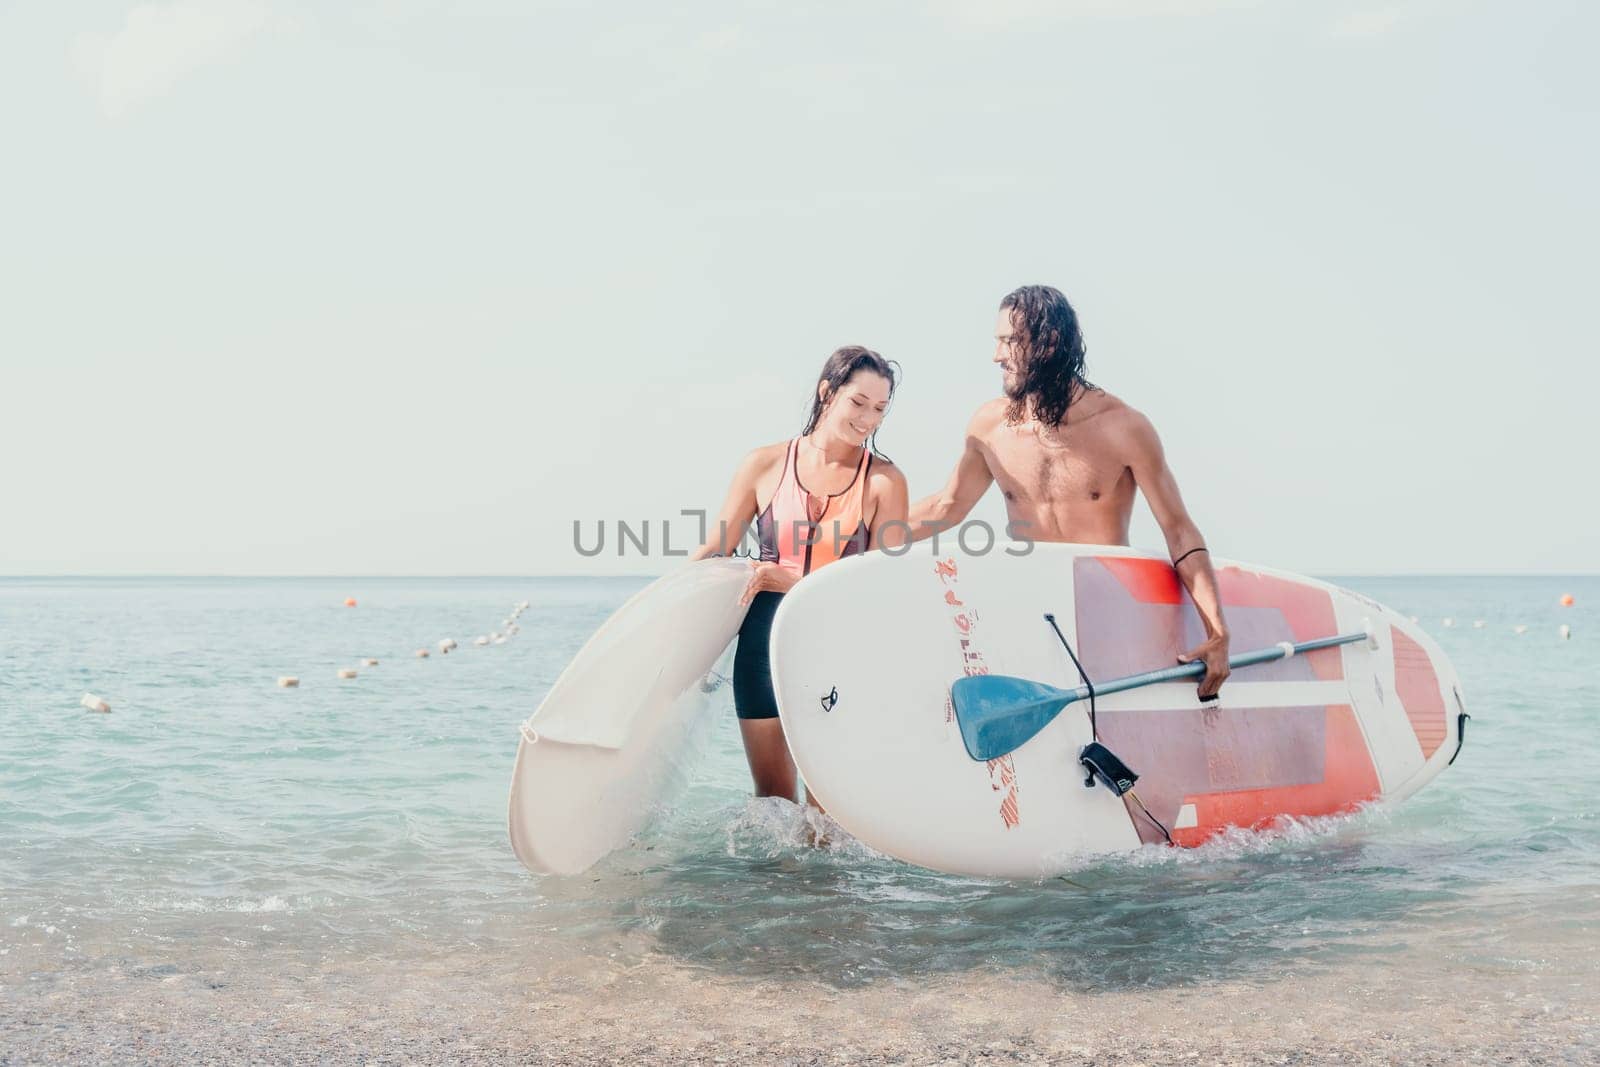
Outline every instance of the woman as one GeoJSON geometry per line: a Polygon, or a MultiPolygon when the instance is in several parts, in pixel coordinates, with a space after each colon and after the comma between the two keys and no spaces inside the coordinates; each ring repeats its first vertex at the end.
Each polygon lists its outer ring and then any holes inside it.
{"type": "Polygon", "coordinates": [[[711,539],[694,554],[695,559],[730,553],[752,521],[756,522],[760,551],[743,598],[750,608],[740,631],[734,666],[734,695],[740,729],[757,796],[796,797],[797,774],[780,725],[768,658],[769,629],[782,595],[808,573],[838,559],[880,547],[898,547],[909,540],[907,483],[902,473],[876,450],[874,435],[884,417],[896,386],[894,366],[869,349],[853,346],[837,349],[824,363],[807,423],[799,437],[758,448],[747,455],[737,470],[711,539]]]}

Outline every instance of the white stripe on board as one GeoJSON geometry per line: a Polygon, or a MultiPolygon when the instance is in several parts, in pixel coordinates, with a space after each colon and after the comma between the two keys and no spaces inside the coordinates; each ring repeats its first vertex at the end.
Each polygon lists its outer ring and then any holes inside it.
{"type": "MultiPolygon", "coordinates": [[[[1214,707],[1227,708],[1245,708],[1329,705],[1350,705],[1351,699],[1348,682],[1328,681],[1226,682],[1214,707]]],[[[1180,683],[1164,683],[1095,698],[1097,711],[1112,712],[1119,710],[1187,711],[1197,707],[1196,683],[1185,681],[1180,683]]],[[[1087,710],[1088,702],[1085,698],[1077,704],[1087,710]]]]}

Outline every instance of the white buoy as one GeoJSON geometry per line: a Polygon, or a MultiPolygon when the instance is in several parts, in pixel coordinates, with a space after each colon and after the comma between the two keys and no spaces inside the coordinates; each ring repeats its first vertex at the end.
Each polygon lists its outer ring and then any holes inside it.
{"type": "Polygon", "coordinates": [[[474,644],[478,646],[487,646],[489,643],[489,638],[485,636],[479,636],[474,640],[474,644]]]}
{"type": "Polygon", "coordinates": [[[1442,620],[1442,625],[1446,628],[1451,628],[1455,626],[1455,621],[1452,617],[1447,617],[1442,620]]]}
{"type": "Polygon", "coordinates": [[[284,688],[295,688],[299,686],[299,681],[298,677],[292,676],[282,676],[277,679],[277,686],[284,688]]]}
{"type": "Polygon", "coordinates": [[[107,701],[92,694],[85,694],[80,701],[81,706],[88,710],[103,714],[111,712],[111,707],[107,701]]]}
{"type": "Polygon", "coordinates": [[[493,644],[498,645],[504,645],[507,639],[503,636],[498,636],[493,639],[493,644]]]}
{"type": "Polygon", "coordinates": [[[1571,633],[1571,627],[1567,624],[1562,624],[1559,628],[1558,632],[1561,639],[1566,640],[1570,639],[1571,633]]]}
{"type": "Polygon", "coordinates": [[[519,608],[523,610],[527,610],[529,606],[529,600],[522,600],[518,605],[519,608]]]}
{"type": "Polygon", "coordinates": [[[428,649],[424,648],[418,648],[415,653],[416,658],[428,658],[430,654],[428,649]]]}
{"type": "Polygon", "coordinates": [[[1486,628],[1486,620],[1474,620],[1473,624],[1473,628],[1478,629],[1486,628]]]}
{"type": "Polygon", "coordinates": [[[337,678],[348,680],[356,678],[358,672],[352,668],[344,668],[337,671],[337,678]]]}
{"type": "Polygon", "coordinates": [[[375,658],[365,658],[361,661],[363,666],[372,667],[379,665],[379,660],[375,658]]]}
{"type": "Polygon", "coordinates": [[[1513,632],[1520,635],[1524,633],[1528,630],[1528,626],[1524,624],[1520,624],[1513,627],[1513,632]]]}
{"type": "Polygon", "coordinates": [[[447,638],[439,641],[437,646],[442,654],[447,654],[458,646],[457,642],[453,639],[447,638]]]}

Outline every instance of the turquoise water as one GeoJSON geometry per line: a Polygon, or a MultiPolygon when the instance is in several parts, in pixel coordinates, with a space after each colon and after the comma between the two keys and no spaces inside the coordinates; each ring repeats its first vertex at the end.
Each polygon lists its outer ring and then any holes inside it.
{"type": "Polygon", "coordinates": [[[1029,971],[1071,990],[1180,986],[1235,979],[1269,982],[1322,969],[1444,956],[1471,982],[1547,968],[1551,990],[1593,983],[1593,970],[1571,962],[1600,948],[1600,767],[1594,739],[1600,723],[1600,578],[1343,578],[1344,584],[1421,619],[1458,665],[1473,718],[1462,759],[1421,794],[1398,808],[1231,838],[1190,853],[1155,848],[1036,885],[941,876],[887,860],[849,842],[817,851],[804,845],[800,813],[779,801],[752,801],[731,711],[725,708],[689,787],[638,844],[579,878],[534,878],[517,864],[505,838],[505,803],[519,725],[585,638],[642,580],[506,579],[0,579],[0,981],[37,987],[96,976],[159,975],[242,965],[269,975],[340,964],[413,976],[428,959],[471,958],[487,969],[539,964],[562,969],[662,958],[720,974],[797,976],[843,987],[914,974],[1029,971]],[[476,647],[525,598],[532,604],[507,644],[476,647]],[[369,656],[381,661],[345,682],[334,673],[369,656]],[[85,692],[108,699],[109,716],[80,709],[85,692]],[[461,646],[445,657],[433,646],[449,636],[461,646]],[[293,674],[302,687],[278,689],[276,677],[293,674]]]}

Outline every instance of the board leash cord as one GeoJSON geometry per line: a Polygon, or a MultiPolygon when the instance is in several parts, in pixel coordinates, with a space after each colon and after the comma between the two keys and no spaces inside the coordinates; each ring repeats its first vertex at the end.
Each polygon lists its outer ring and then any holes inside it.
{"type": "Polygon", "coordinates": [[[1145,817],[1159,829],[1168,845],[1175,844],[1166,826],[1152,814],[1133,790],[1139,776],[1108,748],[1101,743],[1098,737],[1094,685],[1057,623],[1053,613],[1045,613],[1044,618],[1054,632],[1073,663],[1088,692],[1092,742],[1079,752],[1079,763],[1086,769],[1085,788],[1092,788],[1097,778],[1102,781],[1119,797],[1126,795],[1135,802],[1145,817]]]}

